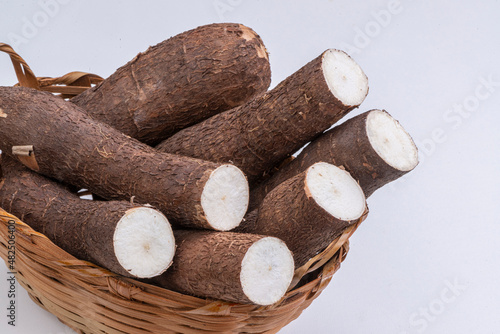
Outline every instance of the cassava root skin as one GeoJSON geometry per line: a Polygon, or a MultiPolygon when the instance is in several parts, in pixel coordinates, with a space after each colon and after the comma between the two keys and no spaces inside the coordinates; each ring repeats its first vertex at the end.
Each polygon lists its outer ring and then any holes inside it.
{"type": "Polygon", "coordinates": [[[368,211],[362,190],[357,183],[347,172],[327,163],[321,162],[313,165],[303,172],[285,181],[269,192],[259,207],[249,213],[242,224],[234,232],[252,233],[277,237],[285,242],[294,255],[295,267],[299,268],[325,248],[348,227],[364,217],[368,211]]]}
{"type": "Polygon", "coordinates": [[[357,64],[344,52],[336,50],[328,50],[290,76],[273,89],[256,97],[245,104],[217,115],[177,133],[156,147],[159,151],[179,154],[217,162],[232,162],[245,172],[251,184],[275,166],[333,124],[362,102],[368,91],[368,80],[357,64]]]}
{"type": "Polygon", "coordinates": [[[46,236],[58,246],[79,259],[92,262],[121,275],[137,278],[155,277],[165,271],[171,263],[175,252],[175,243],[172,230],[168,221],[160,212],[151,208],[139,207],[124,201],[91,201],[81,199],[66,187],[56,182],[31,171],[12,159],[2,155],[1,168],[4,175],[0,182],[0,206],[29,224],[32,228],[46,236]],[[117,236],[117,232],[127,232],[118,226],[138,212],[142,212],[142,219],[129,222],[132,227],[141,231],[133,231],[142,234],[142,238],[128,235],[117,236]],[[126,251],[130,248],[147,247],[147,251],[134,254],[126,251]],[[123,250],[117,243],[127,244],[123,250]]]}
{"type": "Polygon", "coordinates": [[[175,36],[150,48],[119,69],[98,86],[90,89],[75,97],[71,101],[86,110],[93,118],[110,125],[130,136],[151,145],[156,144],[183,128],[201,121],[213,115],[241,104],[269,88],[271,75],[267,52],[261,38],[251,29],[241,24],[219,23],[202,26],[175,36]]]}
{"type": "Polygon", "coordinates": [[[250,198],[250,210],[257,207],[268,193],[278,185],[288,179],[304,171],[316,162],[324,161],[343,168],[350,173],[353,178],[358,181],[367,198],[375,191],[386,184],[397,179],[415,168],[418,163],[418,157],[417,148],[411,138],[395,119],[390,116],[386,111],[374,109],[361,114],[326,132],[303,149],[301,153],[287,164],[283,166],[268,179],[264,181],[252,190],[250,198]],[[396,152],[397,156],[384,159],[373,147],[385,148],[385,152],[396,152]],[[367,120],[382,120],[384,124],[372,124],[367,120]],[[403,161],[403,165],[396,167],[397,160],[403,161]],[[369,135],[368,130],[370,130],[372,141],[369,135]]]}
{"type": "Polygon", "coordinates": [[[0,149],[7,154],[12,154],[12,147],[18,145],[33,145],[39,173],[88,190],[106,199],[128,200],[132,199],[137,203],[150,204],[162,211],[172,223],[179,225],[212,229],[221,226],[225,229],[230,229],[238,225],[247,208],[248,202],[248,185],[244,175],[235,166],[223,165],[191,158],[162,153],[125,135],[114,129],[89,117],[82,109],[71,103],[47,93],[21,87],[0,87],[0,106],[7,116],[0,119],[0,149]],[[205,192],[205,186],[215,174],[219,176],[226,171],[231,175],[231,180],[236,184],[226,183],[220,192],[205,192]],[[208,221],[206,215],[208,209],[212,211],[230,211],[232,215],[218,216],[219,221],[208,221]],[[203,206],[207,202],[211,208],[203,206]]]}
{"type": "Polygon", "coordinates": [[[293,277],[294,272],[293,257],[283,241],[275,238],[243,233],[184,230],[178,230],[174,232],[177,243],[177,248],[173,264],[165,273],[151,280],[155,284],[181,293],[220,300],[224,300],[239,303],[252,303],[262,305],[270,305],[280,300],[285,293],[293,277]]]}

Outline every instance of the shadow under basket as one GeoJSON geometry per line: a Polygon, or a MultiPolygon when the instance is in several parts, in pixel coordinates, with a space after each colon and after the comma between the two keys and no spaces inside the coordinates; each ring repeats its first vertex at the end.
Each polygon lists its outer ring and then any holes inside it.
{"type": "Polygon", "coordinates": [[[59,320],[79,333],[132,333],[136,334],[165,333],[275,333],[299,316],[323,290],[328,284],[348,252],[348,239],[360,223],[350,227],[330,245],[329,255],[319,258],[306,269],[297,270],[293,288],[288,291],[281,301],[269,306],[261,306],[203,299],[175,292],[118,275],[88,262],[77,259],[55,245],[44,235],[33,230],[29,226],[0,208],[0,254],[11,271],[16,272],[17,281],[25,288],[33,301],[56,316],[59,320]],[[11,270],[9,259],[9,245],[15,245],[14,270],[11,270]]]}

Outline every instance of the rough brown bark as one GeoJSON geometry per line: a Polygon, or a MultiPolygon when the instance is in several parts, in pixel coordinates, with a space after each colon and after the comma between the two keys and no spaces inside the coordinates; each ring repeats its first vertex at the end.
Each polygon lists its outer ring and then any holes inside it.
{"type": "Polygon", "coordinates": [[[371,111],[367,111],[326,132],[303,149],[299,155],[281,168],[268,179],[264,181],[251,191],[249,210],[257,207],[269,192],[281,183],[304,171],[315,163],[320,161],[327,162],[340,167],[349,172],[354,179],[358,181],[367,198],[375,191],[386,184],[399,178],[408,172],[396,169],[385,162],[373,148],[369,141],[366,129],[366,120],[371,111]]]}
{"type": "Polygon", "coordinates": [[[113,243],[113,235],[117,224],[126,212],[136,207],[129,202],[121,201],[96,201],[82,200],[65,186],[31,171],[12,159],[2,154],[1,165],[3,176],[0,180],[0,207],[15,215],[34,229],[43,234],[62,249],[79,259],[89,261],[122,275],[133,277],[126,269],[121,266],[115,255],[113,243]]]}
{"type": "Polygon", "coordinates": [[[174,234],[176,239],[177,248],[172,266],[163,274],[152,279],[155,284],[182,293],[203,297],[242,303],[252,303],[245,294],[240,282],[241,263],[247,251],[254,243],[263,238],[263,236],[242,233],[176,230],[174,234]]]}
{"type": "Polygon", "coordinates": [[[270,68],[266,50],[260,37],[251,29],[241,24],[222,23],[202,26],[175,36],[147,50],[119,69],[102,83],[72,99],[72,102],[85,109],[94,118],[110,125],[130,136],[149,144],[156,144],[179,130],[203,120],[213,115],[241,104],[267,89],[270,83],[270,68]]]}
{"type": "Polygon", "coordinates": [[[80,108],[73,104],[47,93],[20,87],[0,87],[0,106],[6,116],[0,118],[0,149],[7,154],[12,154],[12,147],[18,145],[34,145],[36,160],[39,167],[38,172],[63,182],[85,188],[104,198],[128,200],[132,198],[138,203],[153,205],[165,214],[171,222],[187,226],[212,228],[207,221],[200,203],[202,190],[212,171],[221,165],[210,162],[158,152],[154,149],[131,138],[110,127],[91,118],[80,108]]]}
{"type": "Polygon", "coordinates": [[[179,132],[157,146],[158,151],[173,153],[219,162],[232,162],[246,173],[250,182],[254,182],[266,172],[311,140],[356,107],[343,105],[331,92],[325,80],[322,68],[322,54],[282,82],[278,86],[243,105],[224,112],[179,132]]]}
{"type": "Polygon", "coordinates": [[[338,219],[320,207],[310,194],[306,180],[307,170],[287,180],[268,193],[259,208],[248,213],[243,223],[233,231],[237,232],[273,236],[283,240],[293,254],[296,268],[300,267],[313,257],[324,249],[349,226],[358,221],[349,221],[338,219]]]}

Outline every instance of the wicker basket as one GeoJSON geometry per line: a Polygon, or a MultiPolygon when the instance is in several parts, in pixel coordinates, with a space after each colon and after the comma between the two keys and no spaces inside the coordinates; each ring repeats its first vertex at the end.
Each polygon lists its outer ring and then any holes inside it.
{"type": "Polygon", "coordinates": [[[328,284],[348,252],[348,239],[359,225],[353,225],[330,245],[329,252],[334,255],[326,261],[325,253],[304,273],[296,287],[287,292],[280,302],[266,307],[202,299],[185,295],[131,279],[120,276],[86,261],[78,260],[58,247],[42,234],[33,230],[29,226],[0,208],[0,255],[7,264],[8,260],[9,223],[15,225],[15,269],[17,280],[27,291],[33,301],[56,316],[64,323],[79,333],[132,333],[136,334],[165,333],[274,333],[300,315],[322,291],[328,284]]]}

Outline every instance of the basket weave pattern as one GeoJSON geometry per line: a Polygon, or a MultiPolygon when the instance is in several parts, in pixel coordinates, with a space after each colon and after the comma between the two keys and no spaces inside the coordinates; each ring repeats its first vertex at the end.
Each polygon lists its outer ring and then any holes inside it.
{"type": "Polygon", "coordinates": [[[334,273],[338,270],[348,251],[348,242],[346,237],[354,231],[355,227],[349,229],[333,243],[342,243],[333,257],[317,271],[311,273],[308,281],[289,291],[281,301],[271,306],[260,306],[207,300],[185,295],[114,274],[89,262],[78,260],[55,245],[44,235],[35,231],[18,219],[0,208],[0,255],[7,263],[8,229],[9,221],[14,221],[16,229],[15,238],[16,253],[15,266],[17,280],[28,292],[33,301],[56,316],[64,323],[79,333],[135,333],[139,334],[162,333],[274,333],[300,315],[329,283],[334,273]]]}

